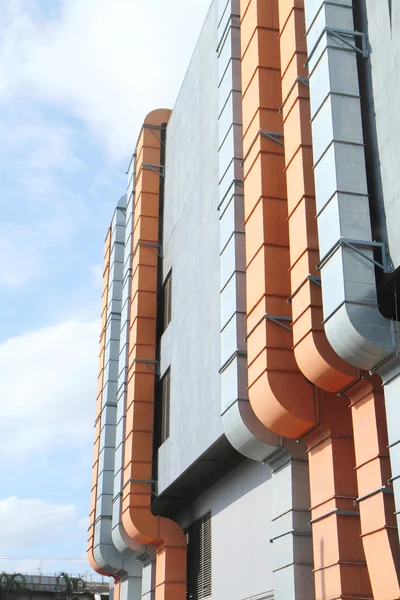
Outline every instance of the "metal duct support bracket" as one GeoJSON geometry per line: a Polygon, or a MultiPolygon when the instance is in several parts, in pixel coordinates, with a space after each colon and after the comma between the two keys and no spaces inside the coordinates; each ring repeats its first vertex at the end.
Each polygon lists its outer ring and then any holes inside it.
{"type": "Polygon", "coordinates": [[[164,165],[154,164],[142,162],[142,168],[146,168],[161,176],[162,177],[164,177],[164,165]]]}
{"type": "Polygon", "coordinates": [[[298,83],[302,83],[305,87],[309,88],[309,82],[308,78],[306,78],[298,76],[291,87],[282,103],[281,107],[279,108],[279,112],[282,113],[284,107],[292,92],[297,84],[298,83]]]}
{"type": "Polygon", "coordinates": [[[368,58],[370,54],[368,42],[368,36],[366,32],[361,32],[337,28],[326,26],[322,31],[315,43],[314,46],[309,54],[306,63],[304,64],[304,68],[308,68],[309,63],[319,43],[325,34],[331,35],[345,44],[352,50],[356,52],[364,58],[368,58]],[[356,44],[356,39],[361,40],[361,49],[356,44]],[[354,43],[352,43],[347,39],[350,37],[354,39],[354,43]]]}
{"type": "Polygon", "coordinates": [[[344,246],[349,248],[379,268],[385,273],[390,273],[392,270],[388,260],[386,244],[382,242],[359,240],[340,238],[336,244],[331,248],[315,267],[318,272],[323,267],[336,251],[339,247],[344,246]],[[382,261],[381,263],[373,259],[369,256],[359,250],[359,248],[380,249],[381,251],[382,261]]]}
{"type": "Polygon", "coordinates": [[[156,374],[154,375],[160,376],[160,366],[159,361],[155,360],[138,359],[134,358],[133,361],[134,363],[145,364],[156,374]]]}
{"type": "Polygon", "coordinates": [[[264,136],[270,139],[283,147],[284,147],[284,143],[278,138],[284,138],[284,134],[279,132],[275,132],[263,130],[260,130],[259,133],[264,136]]]}
{"type": "Polygon", "coordinates": [[[292,328],[284,324],[284,322],[290,322],[292,321],[291,317],[287,316],[272,315],[265,313],[263,317],[257,322],[247,335],[245,339],[247,341],[250,336],[255,330],[265,319],[273,322],[288,331],[292,333],[292,328]]]}
{"type": "Polygon", "coordinates": [[[318,276],[314,276],[310,274],[301,282],[301,283],[292,294],[288,297],[287,302],[291,303],[292,300],[302,288],[307,281],[309,281],[320,287],[321,287],[321,278],[318,276]]]}
{"type": "Polygon", "coordinates": [[[257,140],[259,135],[261,135],[270,139],[276,143],[284,147],[284,142],[280,140],[284,138],[284,134],[280,132],[276,132],[264,130],[260,129],[255,136],[250,145],[242,160],[241,164],[243,166],[245,161],[249,155],[253,147],[257,140]]]}
{"type": "Polygon", "coordinates": [[[160,258],[164,257],[163,253],[163,249],[161,245],[156,243],[147,242],[143,242],[139,240],[136,247],[141,246],[148,247],[152,249],[160,258]]]}
{"type": "Polygon", "coordinates": [[[157,135],[156,131],[161,132],[163,128],[163,126],[159,126],[147,124],[143,124],[143,129],[149,129],[153,134],[156,137],[157,141],[163,145],[164,145],[164,141],[161,139],[161,135],[157,135]]]}

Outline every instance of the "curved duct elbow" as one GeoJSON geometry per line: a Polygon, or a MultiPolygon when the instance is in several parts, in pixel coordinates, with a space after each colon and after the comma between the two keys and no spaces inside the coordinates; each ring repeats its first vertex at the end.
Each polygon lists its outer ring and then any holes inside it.
{"type": "Polygon", "coordinates": [[[219,134],[219,198],[221,251],[220,256],[221,290],[221,416],[224,433],[231,444],[239,453],[253,460],[262,461],[275,453],[280,444],[280,438],[267,429],[256,417],[248,399],[247,388],[246,347],[246,306],[245,293],[246,285],[245,262],[244,205],[243,192],[241,83],[240,62],[240,25],[238,1],[230,0],[221,4],[218,32],[219,112],[218,120],[219,134]]]}
{"type": "Polygon", "coordinates": [[[372,241],[357,68],[357,56],[367,52],[367,43],[364,35],[354,31],[352,4],[317,3],[306,0],[307,37],[315,182],[325,331],[331,345],[341,358],[359,368],[372,370],[399,350],[398,336],[390,321],[379,314],[374,267],[388,270],[385,245],[372,241]]]}
{"type": "Polygon", "coordinates": [[[221,417],[225,435],[233,447],[244,456],[253,460],[263,462],[276,453],[277,449],[281,446],[280,436],[269,431],[257,418],[248,400],[237,400],[221,417]]]}

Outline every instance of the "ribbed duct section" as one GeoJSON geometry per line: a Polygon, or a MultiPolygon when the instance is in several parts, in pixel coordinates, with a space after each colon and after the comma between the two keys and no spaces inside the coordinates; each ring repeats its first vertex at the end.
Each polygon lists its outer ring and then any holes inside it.
{"type": "Polygon", "coordinates": [[[129,318],[130,296],[132,273],[132,246],[134,203],[134,191],[136,155],[133,155],[128,172],[128,182],[126,212],[126,220],[124,242],[123,274],[122,281],[119,362],[116,401],[117,407],[116,426],[115,462],[113,489],[112,538],[119,551],[128,555],[134,552],[140,555],[144,553],[144,548],[126,535],[121,521],[124,448],[124,442],[126,415],[127,364],[129,348],[129,328],[130,322],[129,318]]]}
{"type": "Polygon", "coordinates": [[[378,308],[375,275],[375,268],[389,272],[388,251],[384,243],[372,239],[361,117],[357,64],[357,59],[362,60],[368,55],[368,43],[364,34],[354,31],[353,10],[350,0],[338,2],[305,1],[308,56],[316,197],[325,331],[329,341],[340,357],[356,367],[379,372],[384,382],[388,430],[393,474],[392,480],[398,511],[400,503],[400,424],[398,403],[400,363],[398,354],[400,346],[397,323],[383,317],[378,308]]]}
{"type": "Polygon", "coordinates": [[[219,0],[218,48],[219,100],[219,203],[220,219],[221,323],[221,416],[225,434],[232,445],[243,455],[254,460],[265,460],[280,447],[280,438],[264,427],[254,413],[249,402],[247,390],[246,297],[245,251],[242,144],[241,74],[240,69],[240,0],[219,0]]]}
{"type": "Polygon", "coordinates": [[[121,312],[121,300],[124,246],[125,216],[125,196],[119,202],[111,223],[111,233],[108,270],[108,284],[106,317],[105,334],[103,378],[103,386],[101,408],[98,418],[100,422],[100,439],[97,484],[96,518],[94,530],[94,541],[93,556],[98,566],[103,570],[111,574],[121,570],[122,564],[122,557],[114,545],[111,536],[111,525],[116,427],[116,406],[121,312]]]}
{"type": "Polygon", "coordinates": [[[155,594],[156,600],[184,600],[186,588],[186,543],[184,533],[176,522],[152,514],[151,509],[153,478],[153,446],[155,387],[158,365],[156,358],[157,302],[159,257],[160,207],[162,207],[164,189],[166,126],[172,111],[161,109],[152,112],[145,119],[136,148],[135,204],[133,222],[132,280],[129,307],[129,351],[128,358],[123,462],[122,493],[122,526],[128,537],[137,543],[154,546],[156,563],[155,594]]]}
{"type": "Polygon", "coordinates": [[[97,511],[98,487],[99,462],[101,443],[100,438],[103,397],[106,336],[106,330],[108,306],[108,296],[111,246],[111,226],[107,234],[105,244],[102,301],[101,324],[101,331],[99,343],[100,348],[99,359],[98,392],[96,403],[96,409],[94,451],[94,461],[92,469],[92,482],[88,538],[88,560],[94,570],[103,574],[107,575],[107,572],[102,570],[94,558],[95,536],[95,526],[98,516],[97,511]]]}
{"type": "Polygon", "coordinates": [[[144,548],[128,537],[122,525],[121,519],[122,503],[122,487],[125,423],[126,413],[126,386],[127,358],[129,343],[129,312],[131,277],[132,243],[132,230],[134,203],[135,155],[133,155],[128,171],[128,183],[127,194],[125,198],[126,206],[126,219],[124,233],[123,275],[122,276],[120,334],[118,374],[116,397],[116,423],[115,462],[113,484],[112,531],[112,539],[122,556],[125,574],[121,575],[120,596],[121,600],[141,598],[142,581],[142,559],[147,560],[147,555],[144,548]]]}

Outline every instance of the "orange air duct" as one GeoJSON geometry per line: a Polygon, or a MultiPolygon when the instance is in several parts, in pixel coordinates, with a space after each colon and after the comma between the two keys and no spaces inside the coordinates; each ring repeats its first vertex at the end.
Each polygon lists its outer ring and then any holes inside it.
{"type": "Polygon", "coordinates": [[[249,400],[259,420],[271,430],[283,436],[305,440],[309,449],[316,598],[371,598],[369,582],[360,539],[359,517],[353,506],[357,491],[354,469],[354,450],[352,437],[350,413],[346,400],[320,391],[304,378],[296,363],[292,347],[291,308],[287,301],[290,291],[287,207],[282,121],[279,111],[281,100],[278,0],[241,0],[242,87],[246,254],[249,400]]]}
{"type": "Polygon", "coordinates": [[[154,545],[156,553],[156,575],[155,600],[185,600],[186,588],[186,544],[185,535],[177,523],[169,519],[153,515],[151,511],[153,456],[154,399],[156,371],[157,278],[159,249],[159,220],[160,194],[163,190],[164,168],[165,128],[172,111],[162,109],[151,112],[146,118],[136,147],[136,172],[132,272],[132,287],[130,311],[130,328],[124,466],[122,506],[122,523],[128,536],[142,545],[154,545]]]}
{"type": "Polygon", "coordinates": [[[360,378],[351,389],[348,394],[351,403],[354,434],[358,488],[359,497],[357,501],[361,516],[361,534],[375,600],[399,599],[400,595],[400,552],[393,489],[387,484],[391,477],[391,468],[388,445],[387,424],[384,397],[381,380],[378,376],[360,378]]]}
{"type": "Polygon", "coordinates": [[[315,268],[319,260],[319,253],[316,214],[309,96],[307,74],[304,64],[307,59],[303,0],[279,1],[280,41],[283,103],[282,107],[285,142],[285,152],[290,252],[291,296],[293,324],[293,337],[295,357],[298,365],[306,378],[316,385],[326,390],[335,392],[346,387],[359,376],[359,370],[348,364],[334,352],[326,338],[323,323],[321,291],[318,274],[315,268]]]}
{"type": "Polygon", "coordinates": [[[92,481],[90,511],[88,535],[88,562],[95,571],[103,575],[109,574],[101,570],[94,558],[93,552],[94,548],[94,532],[96,517],[97,489],[99,460],[101,423],[102,401],[104,378],[105,352],[106,338],[106,326],[108,303],[108,293],[111,249],[111,228],[110,226],[105,241],[102,302],[100,346],[99,362],[98,391],[96,402],[95,436],[94,447],[94,461],[92,469],[92,481]]]}
{"type": "MultiPolygon", "coordinates": [[[[294,350],[296,361],[302,372],[312,383],[326,390],[338,392],[347,388],[346,394],[351,400],[354,425],[354,436],[356,449],[357,475],[360,497],[377,489],[382,506],[392,506],[393,499],[389,489],[382,485],[382,472],[386,473],[390,479],[390,464],[387,452],[374,458],[374,468],[370,467],[369,478],[362,477],[358,458],[366,438],[358,423],[360,413],[356,409],[360,385],[370,391],[363,396],[363,422],[373,441],[387,439],[384,409],[376,376],[374,386],[366,381],[351,387],[360,377],[360,371],[342,360],[331,347],[324,332],[320,283],[315,268],[319,259],[314,182],[309,93],[305,65],[307,57],[303,0],[279,1],[280,39],[283,105],[282,105],[288,199],[290,253],[294,350]],[[377,413],[376,405],[381,407],[377,413]]],[[[362,537],[375,598],[398,598],[400,593],[395,563],[400,557],[397,533],[392,534],[392,527],[396,523],[387,510],[377,510],[373,522],[377,525],[376,530],[370,528],[371,514],[363,509],[360,501],[362,530],[368,530],[368,535],[362,537]],[[385,585],[381,586],[380,576],[384,570],[388,574],[385,585]],[[392,581],[392,596],[385,595],[390,586],[388,581],[392,581]],[[370,541],[375,539],[382,551],[376,552],[375,543],[370,541]]]]}

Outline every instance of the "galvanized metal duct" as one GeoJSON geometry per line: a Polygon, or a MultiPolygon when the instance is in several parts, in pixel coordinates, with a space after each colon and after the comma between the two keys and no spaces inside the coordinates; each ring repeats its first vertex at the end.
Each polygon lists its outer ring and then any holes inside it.
{"type": "Polygon", "coordinates": [[[338,3],[317,0],[305,0],[308,56],[316,197],[325,331],[331,345],[342,358],[354,366],[379,373],[384,381],[388,430],[393,476],[392,480],[398,511],[400,504],[400,423],[398,411],[400,360],[398,354],[400,347],[397,323],[383,317],[378,308],[375,275],[375,267],[389,272],[388,251],[384,243],[372,239],[366,174],[357,67],[357,59],[362,60],[368,56],[368,45],[365,34],[354,31],[353,12],[351,0],[342,0],[338,3]]]}
{"type": "Polygon", "coordinates": [[[221,331],[221,418],[225,434],[233,447],[246,457],[260,461],[265,460],[280,448],[280,437],[270,431],[259,421],[250,405],[247,392],[246,293],[244,215],[242,149],[242,121],[240,55],[240,0],[218,0],[218,41],[219,111],[218,121],[219,129],[219,209],[220,213],[221,331]]]}
{"type": "Polygon", "coordinates": [[[112,496],[114,466],[116,414],[116,388],[118,368],[120,317],[120,303],[123,257],[123,243],[125,219],[125,198],[122,198],[119,202],[113,217],[106,242],[103,299],[102,328],[100,340],[100,357],[99,394],[97,402],[96,435],[97,456],[95,461],[94,472],[96,483],[94,495],[96,504],[94,517],[92,547],[89,555],[94,567],[101,572],[110,575],[120,572],[122,565],[122,557],[112,542],[111,531],[112,496]]]}
{"type": "Polygon", "coordinates": [[[122,197],[117,206],[111,224],[110,257],[109,264],[107,314],[106,315],[102,402],[99,417],[101,421],[97,489],[96,518],[94,530],[94,539],[93,556],[97,564],[102,570],[112,574],[122,570],[122,557],[113,543],[111,535],[112,499],[114,468],[116,421],[116,405],[121,309],[121,301],[124,243],[125,217],[125,207],[126,197],[122,197]]]}
{"type": "Polygon", "coordinates": [[[123,269],[121,281],[121,307],[118,373],[116,395],[116,424],[115,459],[113,485],[112,528],[112,539],[115,546],[121,554],[125,574],[121,576],[120,591],[120,599],[135,598],[141,598],[142,572],[142,562],[139,562],[138,557],[146,556],[145,549],[139,544],[127,536],[121,523],[122,499],[122,487],[125,423],[127,358],[129,343],[129,316],[132,249],[132,228],[134,203],[135,165],[136,156],[133,155],[128,171],[128,183],[127,196],[125,196],[126,216],[123,241],[124,245],[123,262],[123,269]]]}

